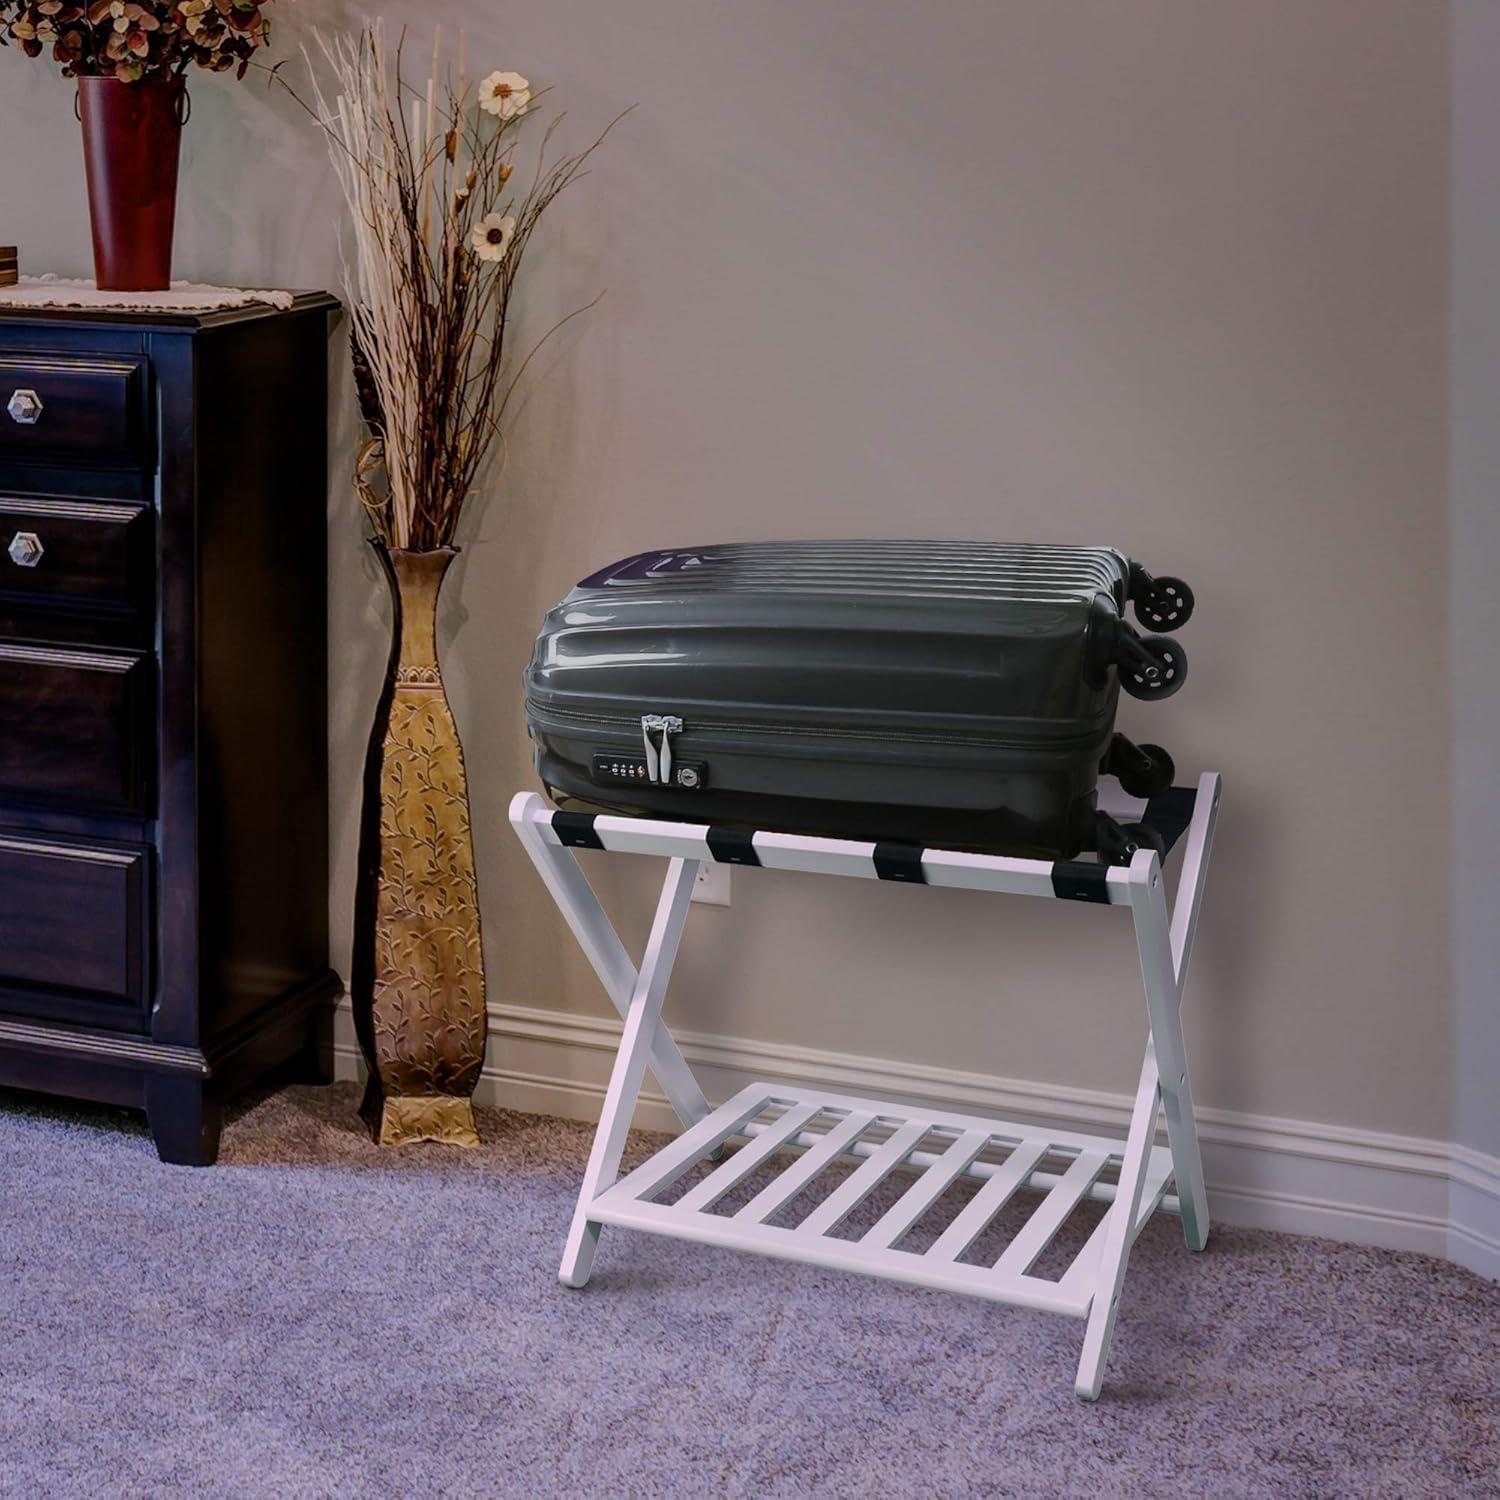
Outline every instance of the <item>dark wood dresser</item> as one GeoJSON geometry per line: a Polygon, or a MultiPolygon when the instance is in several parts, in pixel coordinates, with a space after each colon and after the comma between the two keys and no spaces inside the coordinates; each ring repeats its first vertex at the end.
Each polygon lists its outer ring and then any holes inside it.
{"type": "Polygon", "coordinates": [[[326,740],[326,386],[331,297],[304,293],[289,312],[262,306],[196,315],[0,310],[0,1084],[144,1108],[161,1158],[191,1165],[214,1161],[225,1099],[275,1069],[317,1080],[331,1077],[331,1011],[341,985],[328,966],[326,740]]]}

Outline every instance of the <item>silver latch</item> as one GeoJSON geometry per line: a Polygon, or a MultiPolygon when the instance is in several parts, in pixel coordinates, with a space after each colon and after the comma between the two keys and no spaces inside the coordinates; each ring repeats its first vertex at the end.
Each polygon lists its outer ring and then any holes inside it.
{"type": "Polygon", "coordinates": [[[680,717],[668,715],[646,714],[641,719],[643,740],[649,779],[654,784],[669,784],[671,780],[672,759],[670,737],[682,731],[683,723],[680,717]],[[653,737],[660,734],[660,746],[653,737]]]}

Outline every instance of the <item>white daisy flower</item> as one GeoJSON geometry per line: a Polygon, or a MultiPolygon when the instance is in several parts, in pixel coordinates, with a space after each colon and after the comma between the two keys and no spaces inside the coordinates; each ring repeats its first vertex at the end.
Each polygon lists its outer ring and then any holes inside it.
{"type": "Polygon", "coordinates": [[[498,262],[503,259],[514,234],[516,225],[513,217],[491,213],[476,224],[471,234],[472,249],[479,259],[498,262]]]}
{"type": "Polygon", "coordinates": [[[517,73],[496,71],[480,82],[478,100],[480,107],[504,120],[520,116],[528,111],[531,101],[531,87],[528,80],[517,73]]]}

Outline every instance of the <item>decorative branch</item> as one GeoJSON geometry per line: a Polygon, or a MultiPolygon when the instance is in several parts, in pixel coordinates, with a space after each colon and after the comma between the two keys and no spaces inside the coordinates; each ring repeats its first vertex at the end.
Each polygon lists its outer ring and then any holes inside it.
{"type": "Polygon", "coordinates": [[[390,547],[422,551],[453,544],[464,507],[498,438],[511,392],[537,349],[583,307],[561,319],[514,364],[506,349],[512,296],[527,247],[542,215],[575,180],[619,117],[580,153],[548,157],[558,114],[543,133],[533,177],[523,193],[508,189],[520,132],[542,95],[516,72],[494,72],[473,87],[464,79],[462,37],[456,82],[444,64],[438,35],[426,83],[414,88],[403,74],[404,32],[392,52],[380,21],[351,37],[317,38],[329,83],[315,79],[311,113],[328,136],[330,156],[351,220],[351,247],[343,266],[360,410],[370,435],[358,454],[354,484],[378,537],[390,547]]]}

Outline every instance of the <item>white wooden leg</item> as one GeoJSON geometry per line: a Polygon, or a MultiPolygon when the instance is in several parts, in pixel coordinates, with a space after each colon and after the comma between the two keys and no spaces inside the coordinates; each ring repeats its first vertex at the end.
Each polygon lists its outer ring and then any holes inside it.
{"type": "Polygon", "coordinates": [[[1161,868],[1154,851],[1142,850],[1132,863],[1130,894],[1160,1084],[1160,1092],[1172,1156],[1185,1240],[1191,1250],[1201,1250],[1207,1245],[1209,1216],[1180,1019],[1180,990],[1173,955],[1161,868]]]}
{"type": "MultiPolygon", "coordinates": [[[[1187,969],[1198,924],[1208,860],[1216,827],[1221,795],[1221,782],[1217,772],[1200,775],[1193,818],[1188,830],[1171,927],[1171,952],[1179,1015],[1185,989],[1187,969]]],[[[1190,1249],[1200,1251],[1207,1247],[1209,1219],[1191,1090],[1184,1054],[1178,1086],[1170,1095],[1162,1091],[1170,1138],[1175,1115],[1179,1133],[1191,1139],[1190,1160],[1178,1164],[1179,1193],[1185,1171],[1192,1176],[1194,1185],[1190,1190],[1194,1213],[1183,1212],[1184,1234],[1190,1249]]]]}
{"type": "Polygon", "coordinates": [[[1185,991],[1186,972],[1198,923],[1209,855],[1216,826],[1221,793],[1221,781],[1216,772],[1202,774],[1199,780],[1193,816],[1186,834],[1182,862],[1172,916],[1171,937],[1174,970],[1179,996],[1185,991]]]}
{"type": "MultiPolygon", "coordinates": [[[[549,841],[540,829],[537,816],[547,817],[546,806],[536,793],[521,793],[512,800],[510,815],[514,828],[617,1011],[624,1017],[637,987],[638,973],[570,848],[549,841]]],[[[709,1105],[680,1050],[665,1029],[658,1029],[652,1038],[650,1067],[685,1129],[708,1117],[709,1105]]]]}
{"type": "Polygon", "coordinates": [[[615,1181],[645,1069],[658,1038],[665,1035],[660,1026],[661,1010],[698,870],[698,861],[672,858],[641,967],[626,1009],[624,1030],[559,1271],[560,1281],[571,1287],[582,1287],[589,1279],[601,1224],[589,1218],[589,1210],[596,1196],[615,1181]]]}
{"type": "Polygon", "coordinates": [[[1159,1091],[1159,1081],[1154,1049],[1148,1040],[1134,1103],[1115,1199],[1108,1211],[1098,1258],[1096,1288],[1090,1309],[1075,1386],[1076,1395],[1089,1402],[1098,1397],[1111,1344],[1130,1251],[1135,1235],[1146,1168],[1154,1137],[1159,1091]]]}

